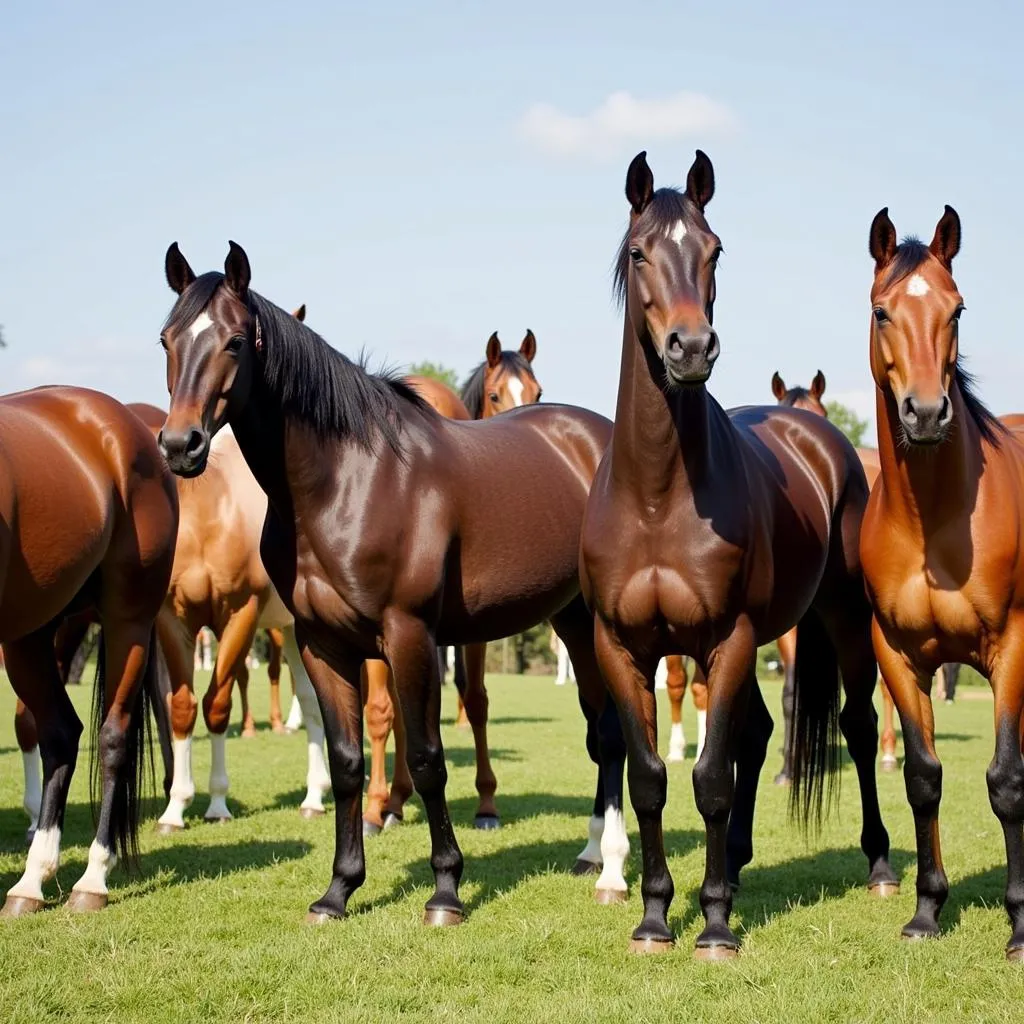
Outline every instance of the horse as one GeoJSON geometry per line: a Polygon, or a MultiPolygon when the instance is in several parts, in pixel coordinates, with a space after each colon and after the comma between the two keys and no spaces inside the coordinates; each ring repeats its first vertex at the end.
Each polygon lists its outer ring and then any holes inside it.
{"type": "MultiPolygon", "coordinates": [[[[793,629],[778,639],[777,643],[784,674],[784,681],[782,701],[784,722],[783,766],[774,779],[775,785],[790,785],[792,777],[792,727],[794,692],[793,683],[797,631],[793,629]]],[[[788,389],[777,370],[771,378],[771,391],[781,406],[805,409],[828,419],[828,411],[821,400],[826,388],[826,377],[819,368],[809,388],[798,387],[788,389]]],[[[880,739],[881,751],[880,768],[887,772],[895,771],[898,763],[896,753],[896,736],[894,726],[894,705],[883,681],[880,687],[882,696],[883,720],[880,739]]],[[[873,449],[856,447],[870,489],[879,475],[878,452],[873,449]]]]}
{"type": "Polygon", "coordinates": [[[934,672],[945,660],[970,665],[989,680],[994,697],[995,751],[986,773],[991,806],[1003,829],[1008,867],[1005,903],[1012,929],[1005,955],[1010,961],[1024,961],[1024,764],[1021,754],[1021,720],[1024,709],[1024,448],[1019,435],[985,408],[963,363],[958,327],[964,304],[951,270],[961,242],[960,216],[947,204],[928,246],[912,236],[899,242],[886,207],[874,216],[869,233],[869,250],[875,266],[871,290],[870,367],[875,382],[880,470],[864,519],[860,545],[868,594],[874,610],[873,638],[879,666],[900,717],[905,749],[904,774],[917,837],[917,902],[915,914],[901,932],[909,940],[938,936],[939,915],[950,890],[941,857],[938,817],[942,788],[942,768],[937,755],[930,693],[934,672]]]}
{"type": "MultiPolygon", "coordinates": [[[[688,681],[687,671],[684,659],[678,655],[669,655],[664,659],[666,670],[666,687],[669,697],[671,729],[667,762],[683,762],[686,756],[686,744],[682,721],[682,708],[688,681]]],[[[701,668],[696,662],[692,662],[693,672],[691,690],[696,711],[698,733],[694,758],[699,760],[706,740],[707,702],[707,683],[701,668]]]]}
{"type": "MultiPolygon", "coordinates": [[[[226,735],[232,707],[232,689],[237,680],[243,699],[243,731],[255,731],[247,699],[248,669],[245,662],[258,628],[279,630],[284,656],[291,670],[294,691],[302,707],[307,728],[307,788],[299,812],[306,819],[324,814],[323,796],[329,784],[323,752],[324,730],[314,693],[298,653],[291,616],[279,598],[260,559],[259,546],[267,500],[245,462],[229,429],[219,433],[207,473],[198,481],[177,480],[180,514],[179,535],[168,592],[156,624],[170,676],[169,702],[174,759],[173,778],[167,804],[156,825],[166,835],[186,828],[184,813],[196,795],[191,766],[191,748],[198,707],[193,691],[196,638],[201,628],[209,628],[219,640],[212,673],[202,707],[211,745],[209,804],[203,815],[206,821],[227,822],[232,816],[226,802],[229,785],[226,760],[226,735]]],[[[156,436],[167,417],[160,409],[147,421],[156,436]]]]}
{"type": "Polygon", "coordinates": [[[99,910],[108,903],[107,875],[118,856],[132,861],[136,855],[148,695],[155,686],[155,621],[169,581],[178,523],[176,487],[151,433],[128,409],[108,396],[82,388],[46,387],[0,397],[0,600],[0,637],[12,686],[35,720],[43,765],[41,807],[22,876],[9,890],[0,915],[15,918],[44,908],[43,886],[57,871],[67,798],[83,727],[68,696],[56,661],[55,634],[63,618],[94,608],[105,631],[94,700],[97,753],[93,761],[93,795],[100,798],[98,822],[85,871],[73,887],[67,906],[76,911],[99,910]]]}
{"type": "Polygon", "coordinates": [[[604,870],[598,891],[618,900],[625,892],[621,787],[625,748],[614,705],[607,697],[593,651],[593,621],[579,593],[579,535],[589,482],[612,432],[608,420],[590,411],[542,402],[476,423],[444,419],[399,377],[371,373],[329,346],[319,335],[250,289],[250,261],[241,247],[231,241],[223,272],[196,277],[175,242],[165,256],[165,276],[177,297],[162,332],[171,401],[159,442],[173,472],[191,478],[207,469],[212,440],[223,427],[231,426],[243,455],[269,499],[260,552],[271,578],[295,619],[297,639],[323,714],[336,809],[332,882],[306,915],[313,924],[344,916],[350,899],[366,877],[361,812],[363,780],[361,673],[365,660],[385,658],[393,672],[406,732],[409,769],[428,816],[435,888],[425,908],[425,925],[456,925],[466,917],[457,889],[464,865],[445,799],[446,771],[441,734],[438,644],[482,643],[550,619],[573,654],[588,723],[588,752],[600,765],[595,803],[602,800],[604,870]]]}
{"type": "Polygon", "coordinates": [[[839,764],[834,734],[841,725],[858,772],[863,810],[862,840],[872,890],[890,892],[899,884],[888,862],[889,839],[879,811],[874,772],[877,730],[872,699],[876,670],[856,538],[869,492],[856,454],[846,437],[826,420],[800,410],[750,406],[725,413],[705,387],[722,345],[712,325],[721,242],[704,217],[715,188],[712,162],[698,149],[683,191],[655,186],[643,151],[630,163],[625,186],[631,217],[616,260],[616,292],[624,306],[623,350],[612,441],[590,489],[581,537],[581,587],[595,618],[595,648],[599,665],[619,712],[628,747],[630,797],[638,819],[643,859],[643,918],[629,945],[636,952],[661,952],[674,943],[665,915],[674,893],[661,835],[668,774],[657,750],[654,678],[659,658],[667,654],[690,654],[708,678],[707,741],[692,773],[696,802],[705,824],[708,854],[699,900],[706,920],[694,953],[700,959],[734,958],[740,945],[727,923],[741,868],[752,860],[753,801],[773,726],[754,674],[757,648],[798,623],[795,775],[790,808],[805,822],[822,814],[826,785],[839,764]],[[840,670],[848,699],[839,716],[840,670]]]}

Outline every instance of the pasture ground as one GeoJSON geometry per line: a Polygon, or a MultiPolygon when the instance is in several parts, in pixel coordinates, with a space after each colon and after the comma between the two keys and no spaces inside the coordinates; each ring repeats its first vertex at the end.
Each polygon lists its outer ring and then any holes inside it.
{"type": "MultiPolygon", "coordinates": [[[[904,890],[890,901],[874,901],[863,889],[865,865],[858,848],[859,812],[853,767],[844,767],[840,808],[817,839],[806,841],[786,819],[786,793],[772,787],[781,730],[777,728],[759,796],[754,864],[746,870],[733,914],[745,951],[734,964],[700,965],[690,955],[701,921],[696,895],[703,870],[703,832],[690,785],[691,762],[670,766],[666,835],[676,893],[670,917],[679,947],[660,959],[628,955],[628,935],[640,918],[637,827],[629,811],[631,899],[620,908],[594,905],[591,881],[567,874],[585,834],[593,783],[574,686],[556,688],[548,677],[490,677],[492,746],[505,825],[498,833],[475,832],[472,739],[453,728],[454,688],[443,691],[451,809],[467,862],[462,889],[470,917],[459,929],[428,931],[419,923],[429,889],[428,832],[415,799],[404,826],[367,843],[368,878],[345,922],[315,930],[302,924],[306,908],[328,883],[333,844],[333,806],[324,820],[306,823],[298,817],[305,736],[277,737],[266,728],[267,684],[262,670],[253,673],[254,706],[263,726],[258,738],[242,741],[234,724],[228,748],[233,823],[221,827],[202,823],[210,751],[200,724],[195,757],[199,791],[188,831],[168,839],[154,834],[155,803],[143,828],[141,873],[114,872],[110,906],[98,916],[72,916],[59,904],[32,919],[0,922],[0,1017],[11,1024],[42,1021],[361,1021],[587,1021],[1020,1021],[1023,1013],[1024,969],[1003,962],[1008,925],[1001,905],[1005,873],[1001,831],[989,807],[984,776],[992,751],[991,703],[985,691],[965,688],[955,706],[936,706],[938,744],[946,775],[941,828],[952,892],[943,917],[944,937],[933,943],[909,946],[897,937],[914,904],[913,831],[901,774],[879,776],[883,808],[904,890]]],[[[11,726],[14,701],[9,686],[0,687],[0,881],[5,891],[23,870],[25,818],[20,808],[22,769],[11,726]]],[[[88,752],[83,747],[72,791],[63,861],[48,895],[61,901],[83,869],[91,831],[87,792],[88,752]]],[[[71,689],[84,722],[92,686],[71,689]]],[[[667,700],[660,694],[662,751],[667,750],[667,700]]],[[[779,708],[780,686],[765,683],[770,708],[779,708]]],[[[688,697],[685,720],[692,753],[694,714],[688,697]]]]}

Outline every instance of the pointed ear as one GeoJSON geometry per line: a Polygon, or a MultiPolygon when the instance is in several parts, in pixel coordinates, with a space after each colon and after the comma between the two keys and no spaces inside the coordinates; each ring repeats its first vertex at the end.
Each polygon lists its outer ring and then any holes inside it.
{"type": "Polygon", "coordinates": [[[306,315],[306,306],[307,305],[303,304],[294,311],[293,316],[301,322],[304,322],[306,315]]]}
{"type": "Polygon", "coordinates": [[[688,173],[686,193],[692,202],[703,212],[714,195],[715,187],[714,171],[711,161],[703,151],[698,148],[695,160],[688,173]]]}
{"type": "Polygon", "coordinates": [[[170,287],[176,294],[181,295],[190,284],[195,281],[196,276],[180,251],[177,242],[173,242],[168,248],[165,258],[165,273],[167,281],[170,287]]]}
{"type": "Polygon", "coordinates": [[[524,357],[531,364],[536,354],[537,346],[536,339],[531,329],[527,329],[526,333],[520,347],[519,351],[524,357]]]}
{"type": "Polygon", "coordinates": [[[500,363],[502,350],[500,341],[499,341],[497,332],[493,332],[488,341],[486,347],[486,359],[489,367],[493,369],[500,363]]]}
{"type": "Polygon", "coordinates": [[[228,286],[238,297],[244,299],[247,295],[251,278],[251,272],[249,262],[245,252],[235,241],[229,241],[229,253],[225,261],[225,279],[228,286]]]}
{"type": "Polygon", "coordinates": [[[785,384],[779,373],[776,370],[771,379],[771,389],[774,397],[779,401],[783,399],[787,391],[785,384]]]}
{"type": "Polygon", "coordinates": [[[826,380],[823,372],[819,369],[812,381],[809,391],[811,395],[815,400],[820,401],[826,389],[826,380]]]}
{"type": "Polygon", "coordinates": [[[654,187],[653,175],[646,161],[646,151],[641,151],[632,161],[628,168],[627,175],[625,193],[634,214],[639,215],[645,210],[653,195],[654,187]]]}
{"type": "Polygon", "coordinates": [[[952,261],[959,251],[961,242],[961,223],[957,212],[950,206],[946,204],[944,213],[937,225],[934,237],[929,247],[931,253],[944,265],[947,270],[951,270],[952,261]]]}
{"type": "Polygon", "coordinates": [[[888,265],[895,255],[897,247],[897,239],[895,227],[889,217],[887,206],[877,213],[872,223],[869,236],[869,251],[875,261],[876,273],[888,265]]]}

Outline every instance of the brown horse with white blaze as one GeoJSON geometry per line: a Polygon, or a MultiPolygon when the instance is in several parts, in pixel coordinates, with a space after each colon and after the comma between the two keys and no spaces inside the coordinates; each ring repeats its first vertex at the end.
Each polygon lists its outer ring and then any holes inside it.
{"type": "Polygon", "coordinates": [[[593,413],[565,406],[536,404],[475,424],[443,419],[407,384],[354,364],[304,325],[250,289],[250,264],[243,250],[232,241],[223,272],[196,277],[175,244],[164,259],[168,283],[179,296],[162,331],[171,403],[160,444],[174,472],[192,477],[206,469],[212,437],[229,424],[252,471],[269,499],[260,551],[272,580],[296,621],[297,639],[323,714],[336,807],[336,847],[330,886],[309,910],[313,922],[341,916],[366,875],[361,816],[363,780],[361,673],[366,659],[386,659],[393,672],[407,734],[409,768],[429,821],[435,889],[426,906],[426,924],[457,924],[465,917],[457,889],[464,865],[445,800],[446,770],[440,731],[439,644],[484,642],[550,619],[571,650],[591,721],[600,722],[600,758],[605,790],[620,818],[624,750],[619,723],[594,659],[592,619],[579,594],[579,537],[588,486],[612,431],[609,421],[593,413]]]}
{"type": "Polygon", "coordinates": [[[799,410],[751,407],[725,412],[705,388],[721,346],[712,324],[721,242],[706,221],[705,210],[714,193],[714,169],[699,150],[683,191],[655,187],[643,152],[629,166],[626,187],[631,219],[619,251],[616,282],[625,306],[622,358],[613,438],[590,491],[582,533],[582,589],[595,614],[595,647],[602,673],[618,706],[628,747],[630,796],[638,819],[643,858],[644,918],[633,934],[632,948],[642,953],[668,949],[673,941],[666,917],[673,893],[661,832],[668,774],[657,750],[655,671],[661,656],[689,653],[705,671],[708,683],[707,742],[691,776],[707,836],[705,875],[699,898],[707,925],[697,940],[697,956],[712,959],[736,956],[739,944],[728,922],[740,870],[753,857],[752,834],[756,788],[773,726],[754,674],[757,648],[798,623],[796,774],[792,806],[805,818],[822,808],[826,780],[838,765],[834,733],[842,726],[860,782],[863,818],[862,844],[875,890],[890,890],[898,883],[888,863],[889,840],[880,815],[874,773],[878,728],[871,700],[877,676],[857,544],[868,489],[857,456],[846,438],[826,420],[799,410]],[[839,716],[840,670],[848,700],[839,716]]]}
{"type": "Polygon", "coordinates": [[[886,208],[877,213],[868,236],[875,267],[871,295],[870,363],[875,385],[881,471],[865,515],[860,544],[869,596],[874,610],[873,638],[880,669],[900,715],[905,749],[904,775],[917,838],[917,909],[902,933],[909,940],[937,936],[939,914],[949,892],[942,862],[938,824],[943,772],[936,751],[930,690],[935,671],[944,660],[971,665],[989,679],[994,696],[995,752],[986,774],[991,805],[1003,829],[1008,867],[1005,903],[1012,929],[1006,958],[1024,962],[1024,761],[1020,744],[1024,704],[1024,444],[979,401],[962,364],[958,324],[965,305],[951,273],[961,242],[959,215],[947,205],[929,246],[911,237],[900,244],[886,208]]]}
{"type": "Polygon", "coordinates": [[[83,388],[49,387],[0,397],[0,633],[11,683],[35,721],[43,765],[41,807],[24,874],[8,892],[2,915],[17,916],[43,909],[43,884],[56,874],[68,794],[82,728],[57,667],[55,630],[66,616],[95,608],[105,633],[95,696],[100,793],[98,825],[85,872],[73,888],[67,905],[75,910],[96,910],[107,904],[107,874],[117,858],[137,853],[137,834],[147,690],[156,665],[154,622],[168,586],[178,521],[176,488],[151,434],[139,419],[112,398],[83,388]]]}

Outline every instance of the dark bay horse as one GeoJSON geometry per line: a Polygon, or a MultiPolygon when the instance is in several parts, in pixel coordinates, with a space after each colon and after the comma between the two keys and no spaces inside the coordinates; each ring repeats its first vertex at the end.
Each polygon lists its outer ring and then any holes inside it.
{"type": "Polygon", "coordinates": [[[876,671],[857,545],[868,489],[856,454],[844,435],[824,419],[800,410],[749,407],[725,413],[705,387],[721,347],[712,323],[720,242],[704,217],[715,187],[711,161],[699,150],[683,191],[655,187],[643,152],[631,162],[625,183],[631,218],[619,252],[615,284],[625,306],[623,350],[613,439],[592,485],[583,526],[581,558],[583,592],[595,613],[595,647],[601,669],[619,711],[628,746],[630,798],[638,818],[643,858],[644,919],[633,934],[632,949],[645,952],[668,949],[673,942],[666,915],[674,892],[661,833],[668,775],[657,751],[654,675],[660,657],[689,653],[705,671],[708,683],[707,743],[693,770],[694,793],[707,833],[706,871],[699,898],[707,924],[696,942],[699,958],[734,957],[740,944],[727,924],[740,869],[752,859],[753,802],[772,727],[755,675],[756,649],[798,623],[797,710],[793,807],[803,819],[822,812],[825,785],[838,761],[834,735],[841,724],[859,777],[863,815],[862,842],[873,888],[890,892],[898,883],[888,863],[889,841],[879,811],[874,775],[877,729],[872,700],[876,671]],[[848,698],[839,716],[840,669],[848,698]]]}
{"type": "Polygon", "coordinates": [[[157,663],[154,622],[167,588],[175,546],[178,512],[175,484],[149,430],[119,402],[92,390],[52,386],[0,397],[0,633],[11,683],[35,721],[43,765],[41,807],[24,874],[8,892],[2,915],[17,916],[43,909],[43,884],[56,874],[68,791],[75,766],[82,725],[68,697],[56,659],[55,634],[63,618],[95,608],[105,633],[96,690],[97,778],[101,791],[98,824],[85,872],[73,888],[68,904],[74,910],[96,910],[107,904],[107,875],[117,856],[132,856],[136,849],[147,690],[157,663]]]}
{"type": "Polygon", "coordinates": [[[936,937],[949,884],[942,865],[938,821],[943,772],[936,751],[930,690],[934,673],[944,660],[970,665],[990,680],[994,697],[995,752],[986,774],[991,805],[1004,832],[1008,870],[1005,903],[1013,929],[1006,950],[1007,959],[1024,961],[1024,761],[1021,754],[1021,723],[1024,710],[1024,444],[980,402],[962,365],[958,326],[964,303],[952,275],[952,262],[960,248],[961,226],[957,213],[947,205],[929,246],[911,237],[899,244],[886,208],[876,214],[868,238],[875,269],[871,292],[870,363],[875,384],[881,470],[864,519],[860,546],[874,618],[873,638],[879,665],[900,717],[905,747],[904,777],[915,824],[918,861],[916,914],[903,930],[904,938],[936,937]]]}
{"type": "Polygon", "coordinates": [[[611,423],[596,414],[566,406],[537,404],[477,423],[443,419],[400,379],[370,374],[332,348],[313,331],[250,289],[250,264],[242,248],[231,242],[224,272],[195,277],[175,243],[167,252],[164,271],[177,299],[162,333],[171,402],[160,444],[173,471],[188,478],[204,472],[214,434],[229,423],[248,463],[269,499],[261,551],[270,576],[295,618],[299,647],[322,708],[336,808],[336,848],[330,887],[309,909],[313,922],[344,916],[349,899],[365,878],[361,809],[364,769],[360,675],[366,659],[386,658],[394,674],[407,734],[409,768],[429,821],[435,889],[426,906],[426,924],[449,925],[465,917],[457,887],[464,867],[445,799],[446,770],[441,737],[438,644],[482,643],[550,619],[572,652],[588,712],[588,748],[603,766],[598,780],[609,808],[621,821],[621,777],[625,751],[614,705],[607,697],[593,653],[593,621],[579,594],[579,535],[589,483],[611,434],[611,423]]]}

